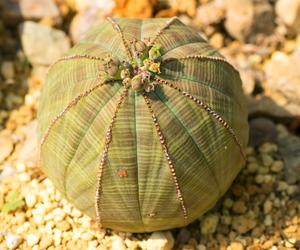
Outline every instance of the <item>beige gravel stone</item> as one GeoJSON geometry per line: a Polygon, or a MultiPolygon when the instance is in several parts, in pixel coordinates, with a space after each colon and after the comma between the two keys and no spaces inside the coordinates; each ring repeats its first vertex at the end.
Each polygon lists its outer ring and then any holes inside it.
{"type": "Polygon", "coordinates": [[[37,199],[35,195],[31,193],[27,193],[25,196],[25,201],[27,206],[31,208],[34,207],[35,203],[36,205],[37,199]]]}
{"type": "Polygon", "coordinates": [[[153,232],[150,237],[147,241],[147,249],[164,250],[170,250],[172,249],[174,244],[174,240],[172,234],[169,232],[153,232]]]}
{"type": "Polygon", "coordinates": [[[40,249],[46,249],[53,244],[53,239],[51,235],[47,234],[48,235],[43,235],[39,244],[40,249]]]}
{"type": "Polygon", "coordinates": [[[247,209],[246,205],[244,201],[238,201],[234,203],[232,208],[232,212],[233,211],[236,213],[242,214],[246,212],[247,210],[247,209]]]}
{"type": "Polygon", "coordinates": [[[1,68],[1,73],[4,78],[4,79],[9,80],[9,79],[13,79],[15,75],[15,71],[13,62],[11,61],[4,61],[3,63],[2,61],[1,68]]]}
{"type": "Polygon", "coordinates": [[[237,216],[233,217],[232,227],[239,233],[242,234],[247,232],[252,229],[256,226],[256,221],[254,220],[241,215],[242,216],[237,216]]]}
{"type": "Polygon", "coordinates": [[[210,234],[216,233],[214,232],[216,231],[219,221],[219,216],[216,214],[209,214],[205,216],[201,222],[201,233],[205,235],[210,234]]]}
{"type": "Polygon", "coordinates": [[[244,250],[244,247],[242,243],[238,242],[232,242],[227,249],[228,250],[244,250]]]}
{"type": "Polygon", "coordinates": [[[28,234],[26,237],[26,241],[28,245],[29,246],[31,247],[35,245],[39,242],[40,236],[40,235],[36,233],[34,234],[28,234]]]}

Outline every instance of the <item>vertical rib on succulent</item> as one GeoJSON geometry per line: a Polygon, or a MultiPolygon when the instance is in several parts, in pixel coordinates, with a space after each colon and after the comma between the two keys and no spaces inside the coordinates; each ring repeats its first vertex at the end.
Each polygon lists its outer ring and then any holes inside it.
{"type": "Polygon", "coordinates": [[[48,126],[44,135],[42,138],[40,145],[42,146],[45,142],[52,128],[56,123],[56,122],[64,116],[67,112],[68,111],[79,102],[82,98],[87,96],[95,90],[100,87],[107,83],[108,82],[102,82],[100,83],[99,83],[82,93],[77,96],[69,102],[67,106],[56,116],[54,118],[51,122],[49,126],[48,126]]]}
{"type": "Polygon", "coordinates": [[[153,46],[156,41],[165,29],[167,29],[174,21],[178,19],[178,18],[176,15],[174,18],[173,16],[170,20],[169,19],[163,27],[158,30],[156,34],[152,40],[151,42],[150,40],[149,46],[153,46]]]}
{"type": "Polygon", "coordinates": [[[130,48],[127,42],[124,37],[124,35],[120,27],[117,22],[114,21],[111,17],[107,17],[107,20],[111,23],[113,27],[119,34],[121,38],[126,52],[129,59],[132,60],[133,58],[130,48]]]}
{"type": "Polygon", "coordinates": [[[246,154],[244,153],[242,145],[235,132],[224,118],[221,117],[217,112],[213,110],[206,104],[202,101],[185,91],[184,91],[177,86],[172,83],[171,82],[158,77],[155,77],[155,79],[159,84],[163,84],[168,86],[173,89],[178,91],[182,95],[187,97],[193,101],[204,110],[211,116],[228,131],[233,138],[237,146],[238,146],[242,156],[246,161],[246,154]]]}
{"type": "Polygon", "coordinates": [[[122,93],[116,106],[116,107],[115,111],[108,128],[106,134],[104,145],[104,148],[101,155],[99,165],[97,176],[96,185],[95,203],[96,219],[98,223],[99,227],[102,227],[101,222],[100,207],[101,209],[100,202],[102,188],[101,183],[102,185],[102,179],[105,162],[107,157],[110,143],[112,140],[112,131],[118,112],[120,109],[121,105],[124,101],[126,97],[128,94],[128,89],[126,86],[125,89],[122,93]]]}
{"type": "Polygon", "coordinates": [[[187,211],[182,193],[179,184],[174,165],[173,164],[169,151],[166,144],[166,141],[162,132],[156,116],[152,108],[151,102],[145,93],[142,94],[145,100],[147,106],[151,114],[153,122],[155,126],[160,143],[165,157],[169,167],[172,177],[176,190],[176,194],[183,212],[184,224],[187,225],[188,214],[187,211]]]}

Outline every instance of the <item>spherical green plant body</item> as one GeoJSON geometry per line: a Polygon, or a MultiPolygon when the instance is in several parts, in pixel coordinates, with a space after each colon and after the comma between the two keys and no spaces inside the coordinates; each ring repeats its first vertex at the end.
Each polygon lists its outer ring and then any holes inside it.
{"type": "Polygon", "coordinates": [[[74,46],[67,55],[53,64],[49,70],[46,82],[42,90],[38,115],[38,132],[41,149],[41,167],[64,197],[77,208],[96,220],[103,227],[132,232],[147,232],[185,226],[196,219],[212,207],[227,190],[245,162],[245,150],[248,140],[248,128],[246,108],[239,73],[193,29],[183,24],[176,18],[168,19],[158,18],[145,20],[129,19],[109,19],[92,29],[83,40],[74,46]]]}

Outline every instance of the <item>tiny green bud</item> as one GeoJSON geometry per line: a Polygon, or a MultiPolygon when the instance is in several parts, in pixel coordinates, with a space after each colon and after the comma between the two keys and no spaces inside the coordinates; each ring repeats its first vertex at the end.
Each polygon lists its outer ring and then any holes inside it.
{"type": "Polygon", "coordinates": [[[126,87],[130,87],[131,83],[131,79],[128,77],[123,79],[123,83],[126,87]]]}
{"type": "Polygon", "coordinates": [[[110,75],[111,76],[115,76],[117,73],[119,69],[117,65],[111,64],[113,65],[108,65],[106,69],[106,73],[110,75]]]}
{"type": "Polygon", "coordinates": [[[131,81],[132,90],[133,89],[137,91],[141,91],[143,89],[144,85],[142,80],[142,76],[141,75],[137,75],[133,77],[131,81]]]}
{"type": "Polygon", "coordinates": [[[149,51],[149,58],[152,59],[156,59],[160,57],[161,55],[160,51],[161,47],[159,44],[154,44],[156,45],[153,45],[151,49],[149,51]]]}
{"type": "Polygon", "coordinates": [[[123,79],[130,77],[130,73],[129,69],[123,69],[120,74],[122,80],[123,79]]]}

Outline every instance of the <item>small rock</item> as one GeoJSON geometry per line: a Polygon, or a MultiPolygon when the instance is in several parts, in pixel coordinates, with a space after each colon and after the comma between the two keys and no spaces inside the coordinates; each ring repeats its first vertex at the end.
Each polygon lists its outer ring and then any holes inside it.
{"type": "Polygon", "coordinates": [[[234,243],[233,241],[227,249],[228,250],[244,250],[244,247],[242,243],[235,241],[234,243]]]}
{"type": "Polygon", "coordinates": [[[16,249],[23,241],[24,240],[20,237],[16,235],[9,233],[6,235],[5,244],[6,242],[6,247],[9,249],[16,249]]]}
{"type": "Polygon", "coordinates": [[[102,21],[108,16],[108,13],[106,13],[98,9],[95,9],[91,8],[93,9],[88,9],[84,11],[77,13],[73,19],[70,25],[70,34],[73,42],[77,42],[81,40],[85,35],[92,27],[93,26],[102,21]]]}
{"type": "Polygon", "coordinates": [[[125,2],[123,1],[115,1],[116,5],[113,11],[114,14],[120,17],[139,18],[149,18],[153,16],[155,7],[156,7],[158,1],[148,0],[137,1],[133,0],[129,0],[125,2]]]}
{"type": "Polygon", "coordinates": [[[31,21],[27,21],[22,24],[20,29],[22,45],[24,50],[25,55],[28,57],[29,61],[33,64],[49,65],[62,56],[70,47],[70,42],[67,36],[63,31],[44,26],[40,24],[31,21]]]}
{"type": "Polygon", "coordinates": [[[278,173],[282,171],[284,167],[283,162],[278,160],[276,162],[275,160],[271,166],[271,171],[275,173],[278,173]]]}
{"type": "Polygon", "coordinates": [[[40,237],[38,234],[28,234],[26,237],[26,239],[28,246],[32,247],[32,246],[36,245],[39,241],[40,237]]]}
{"type": "Polygon", "coordinates": [[[207,250],[206,246],[202,244],[201,244],[197,246],[197,250],[207,250]]]}
{"type": "Polygon", "coordinates": [[[210,39],[209,41],[211,45],[215,48],[219,49],[223,47],[224,45],[224,36],[220,33],[216,32],[218,33],[214,33],[210,39]]]}
{"type": "Polygon", "coordinates": [[[290,238],[286,240],[285,241],[285,246],[288,248],[294,248],[297,241],[295,238],[290,238]]]}
{"type": "Polygon", "coordinates": [[[64,221],[60,221],[56,223],[56,227],[59,229],[64,232],[69,230],[70,228],[71,230],[71,226],[67,221],[63,220],[64,221]]]}
{"type": "Polygon", "coordinates": [[[300,31],[300,0],[278,0],[276,3],[275,10],[276,8],[276,13],[282,22],[294,33],[299,33],[300,31]]]}
{"type": "Polygon", "coordinates": [[[256,225],[256,221],[254,219],[248,218],[245,216],[244,216],[240,215],[242,216],[237,216],[233,217],[232,225],[233,229],[237,231],[238,233],[243,234],[249,231],[255,227],[256,225]]]}
{"type": "Polygon", "coordinates": [[[5,131],[1,132],[0,133],[0,163],[4,160],[10,155],[13,150],[13,141],[11,136],[9,132],[5,131]]]}
{"type": "Polygon", "coordinates": [[[242,69],[242,70],[238,71],[240,72],[240,76],[242,81],[242,86],[245,94],[247,95],[251,95],[253,93],[255,86],[255,77],[253,71],[249,70],[242,69]]]}
{"type": "Polygon", "coordinates": [[[263,153],[261,155],[262,162],[265,167],[270,167],[272,164],[274,160],[273,159],[270,155],[263,153]]]}
{"type": "Polygon", "coordinates": [[[267,0],[256,1],[248,0],[241,1],[237,0],[226,0],[226,17],[225,26],[230,35],[240,40],[248,40],[258,34],[263,34],[268,35],[272,34],[274,27],[274,12],[272,7],[267,0]]]}
{"type": "Polygon", "coordinates": [[[273,247],[274,243],[272,240],[267,240],[267,241],[263,243],[262,248],[264,249],[268,249],[273,250],[272,245],[273,247]]]}
{"type": "Polygon", "coordinates": [[[47,234],[45,235],[43,235],[39,244],[40,249],[46,249],[53,244],[53,239],[51,235],[47,234]]]}
{"type": "MultiPolygon", "coordinates": [[[[88,9],[98,9],[107,12],[111,12],[114,7],[115,7],[115,2],[112,0],[103,1],[85,0],[86,1],[78,0],[72,0],[73,4],[73,9],[74,9],[78,12],[84,11],[88,9]]],[[[67,0],[69,1],[71,0],[67,0]]]]}
{"type": "Polygon", "coordinates": [[[223,204],[223,205],[225,208],[230,209],[233,205],[233,200],[227,197],[224,201],[223,204]]]}
{"type": "Polygon", "coordinates": [[[119,236],[115,235],[116,236],[112,237],[112,242],[111,249],[114,250],[126,250],[126,247],[123,239],[119,236]]]}
{"type": "MultiPolygon", "coordinates": [[[[260,95],[256,95],[255,98],[251,96],[247,96],[247,101],[248,111],[250,119],[253,117],[261,116],[270,117],[275,120],[283,122],[288,124],[292,124],[294,128],[300,125],[300,109],[298,104],[294,103],[286,103],[287,100],[284,97],[260,95]],[[284,104],[276,104],[283,98],[285,99],[284,104]]],[[[251,141],[254,134],[256,141],[260,142],[258,135],[263,131],[265,131],[265,134],[261,134],[262,142],[266,141],[265,139],[267,136],[271,136],[270,142],[276,142],[274,136],[277,135],[276,131],[270,130],[269,132],[267,128],[259,127],[257,134],[254,129],[250,130],[250,142],[252,146],[256,146],[251,141]]],[[[265,119],[263,118],[257,118],[260,119],[265,119]]],[[[251,127],[251,121],[250,124],[251,127]]]]}
{"type": "Polygon", "coordinates": [[[272,143],[267,142],[265,143],[259,147],[259,152],[263,153],[268,154],[275,152],[279,149],[278,148],[276,144],[272,144],[272,143]]]}
{"type": "Polygon", "coordinates": [[[269,214],[265,216],[264,223],[266,226],[272,226],[273,222],[271,215],[270,216],[269,214]]]}
{"type": "Polygon", "coordinates": [[[273,205],[271,201],[270,200],[266,200],[264,203],[263,207],[264,211],[265,214],[269,214],[271,212],[273,205]]]}
{"type": "Polygon", "coordinates": [[[201,222],[201,233],[205,235],[210,234],[216,233],[214,232],[216,231],[219,221],[219,216],[216,214],[209,214],[208,216],[207,214],[201,222]]]}
{"type": "Polygon", "coordinates": [[[257,172],[257,171],[259,167],[257,163],[253,162],[252,162],[248,164],[247,163],[247,168],[250,173],[253,173],[257,172]]]}
{"type": "Polygon", "coordinates": [[[205,4],[200,5],[197,9],[195,18],[194,18],[193,22],[197,27],[200,23],[200,25],[204,26],[204,27],[209,25],[216,24],[222,21],[224,18],[225,10],[224,12],[223,6],[218,5],[216,1],[212,1],[205,4]]]}
{"type": "Polygon", "coordinates": [[[247,208],[244,201],[238,201],[234,202],[232,209],[235,213],[237,213],[241,214],[246,212],[247,210],[247,208]]]}
{"type": "Polygon", "coordinates": [[[300,74],[299,70],[300,66],[300,62],[298,58],[294,55],[289,56],[282,52],[275,52],[272,56],[270,60],[266,63],[265,68],[268,86],[270,93],[275,96],[274,101],[276,104],[278,98],[275,94],[280,95],[287,99],[287,102],[296,104],[300,105],[299,95],[300,97],[300,88],[297,86],[300,86],[300,74]]]}
{"type": "Polygon", "coordinates": [[[169,232],[153,232],[150,237],[147,241],[147,249],[164,250],[170,250],[172,249],[174,244],[174,240],[172,234],[169,232]]]}
{"type": "Polygon", "coordinates": [[[1,73],[3,77],[7,80],[13,79],[15,75],[15,71],[13,62],[9,61],[4,61],[1,65],[1,73]]]}
{"type": "Polygon", "coordinates": [[[38,121],[34,120],[30,122],[22,129],[26,137],[25,141],[21,149],[20,150],[18,157],[18,161],[30,166],[36,166],[38,165],[39,157],[38,142],[36,130],[37,130],[37,122],[38,121]]]}
{"type": "Polygon", "coordinates": [[[14,175],[16,171],[15,172],[15,168],[11,165],[9,164],[5,164],[3,169],[1,173],[0,174],[0,181],[7,177],[12,176],[14,175]]]}
{"type": "Polygon", "coordinates": [[[258,184],[262,184],[263,183],[265,179],[263,175],[261,174],[259,174],[255,176],[255,182],[258,184]]]}
{"type": "Polygon", "coordinates": [[[25,198],[26,205],[31,208],[34,207],[35,203],[36,205],[37,200],[35,195],[31,193],[26,193],[25,198]]]}
{"type": "Polygon", "coordinates": [[[286,191],[288,188],[288,184],[287,183],[283,181],[279,181],[278,184],[277,190],[280,191],[286,191]]]}
{"type": "Polygon", "coordinates": [[[264,118],[256,118],[250,121],[250,145],[254,146],[258,146],[265,142],[276,142],[277,138],[277,133],[276,126],[270,119],[264,118]]]}
{"type": "Polygon", "coordinates": [[[53,237],[54,241],[54,245],[56,246],[59,246],[61,244],[62,236],[62,231],[58,229],[57,228],[54,232],[54,239],[53,237]]]}
{"type": "Polygon", "coordinates": [[[58,9],[55,3],[55,1],[51,0],[41,0],[37,1],[33,0],[22,0],[16,1],[12,0],[4,1],[4,15],[5,19],[9,19],[9,23],[14,19],[19,20],[23,19],[32,20],[39,20],[44,18],[47,19],[51,19],[57,23],[61,21],[60,18],[60,14],[58,9]]]}
{"type": "Polygon", "coordinates": [[[300,140],[297,136],[291,135],[289,135],[279,140],[279,152],[283,158],[285,169],[284,167],[287,182],[290,184],[295,184],[300,177],[300,140]]]}

